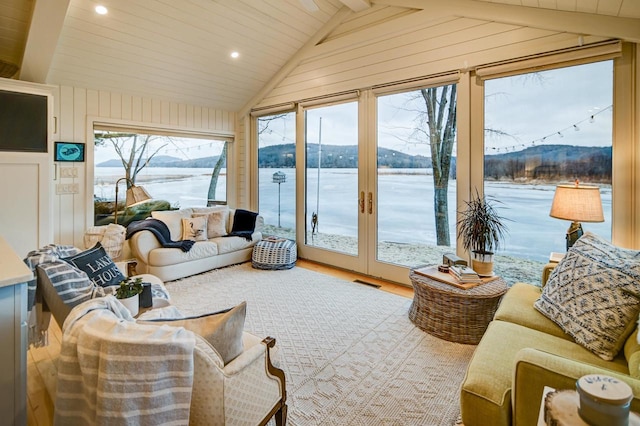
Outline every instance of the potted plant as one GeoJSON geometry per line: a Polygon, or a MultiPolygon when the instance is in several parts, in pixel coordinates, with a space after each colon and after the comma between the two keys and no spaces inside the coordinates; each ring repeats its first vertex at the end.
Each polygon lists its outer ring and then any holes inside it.
{"type": "Polygon", "coordinates": [[[472,267],[475,272],[482,276],[489,276],[493,274],[493,255],[495,250],[497,250],[507,232],[507,228],[505,222],[507,219],[499,215],[493,203],[498,201],[480,195],[476,189],[476,195],[469,201],[465,201],[466,207],[465,211],[459,212],[460,218],[457,224],[459,233],[465,250],[469,251],[472,259],[472,267]]]}
{"type": "Polygon", "coordinates": [[[119,286],[115,294],[116,298],[130,311],[132,316],[137,316],[139,309],[139,295],[143,290],[142,278],[131,279],[130,277],[120,282],[119,286]]]}

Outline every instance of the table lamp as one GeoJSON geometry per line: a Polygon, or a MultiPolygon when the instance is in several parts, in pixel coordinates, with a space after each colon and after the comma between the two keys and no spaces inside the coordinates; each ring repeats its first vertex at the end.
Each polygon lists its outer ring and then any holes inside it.
{"type": "Polygon", "coordinates": [[[603,222],[604,220],[602,205],[599,188],[592,186],[580,186],[577,180],[574,185],[558,185],[556,188],[551,208],[550,217],[573,221],[566,233],[566,246],[567,250],[584,234],[580,222],[603,222]]]}
{"type": "Polygon", "coordinates": [[[137,205],[152,199],[152,198],[145,189],[141,186],[136,186],[129,178],[124,177],[116,180],[115,193],[114,222],[117,225],[118,203],[118,185],[120,181],[125,180],[130,184],[126,192],[125,209],[132,206],[137,205]]]}

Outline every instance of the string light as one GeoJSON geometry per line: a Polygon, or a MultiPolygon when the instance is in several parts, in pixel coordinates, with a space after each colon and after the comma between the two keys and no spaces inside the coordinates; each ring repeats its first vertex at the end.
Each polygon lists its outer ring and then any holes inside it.
{"type": "Polygon", "coordinates": [[[489,149],[499,152],[502,148],[505,152],[514,151],[520,146],[524,148],[528,145],[531,147],[536,146],[536,143],[545,143],[548,138],[557,137],[563,138],[564,137],[563,133],[571,129],[575,131],[580,131],[580,125],[586,122],[593,123],[595,122],[595,117],[599,114],[612,109],[613,105],[609,105],[608,107],[604,108],[597,112],[591,115],[587,118],[580,121],[564,128],[548,134],[540,138],[531,141],[527,144],[522,144],[503,147],[499,148],[495,147],[486,147],[486,150],[489,149]]]}

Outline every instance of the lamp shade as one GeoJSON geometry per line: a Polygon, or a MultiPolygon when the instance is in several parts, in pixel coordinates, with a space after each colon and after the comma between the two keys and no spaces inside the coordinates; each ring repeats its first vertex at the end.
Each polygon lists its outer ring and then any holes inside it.
{"type": "Polygon", "coordinates": [[[577,185],[557,185],[550,212],[550,217],[578,222],[603,222],[604,220],[602,205],[599,188],[592,186],[581,186],[577,185]]]}
{"type": "Polygon", "coordinates": [[[142,203],[151,199],[152,198],[149,194],[143,187],[139,186],[131,185],[126,192],[126,196],[125,207],[130,207],[142,203]]]}

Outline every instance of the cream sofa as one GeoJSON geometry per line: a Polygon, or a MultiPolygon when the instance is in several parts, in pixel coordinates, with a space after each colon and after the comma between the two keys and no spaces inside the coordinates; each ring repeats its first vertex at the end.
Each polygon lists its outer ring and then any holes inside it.
{"type": "MultiPolygon", "coordinates": [[[[204,272],[213,269],[244,262],[251,259],[253,247],[257,241],[262,239],[263,218],[258,215],[251,242],[237,236],[212,238],[205,241],[197,241],[187,253],[178,248],[163,248],[151,231],[140,231],[132,235],[129,241],[131,252],[137,261],[136,272],[155,275],[165,282],[204,272]]],[[[171,211],[152,211],[152,217],[165,223],[169,229],[172,240],[177,241],[182,238],[182,218],[190,218],[194,215],[209,213],[222,210],[226,212],[226,222],[225,226],[227,233],[232,230],[235,210],[224,206],[217,206],[204,208],[188,208],[171,211]]]]}

